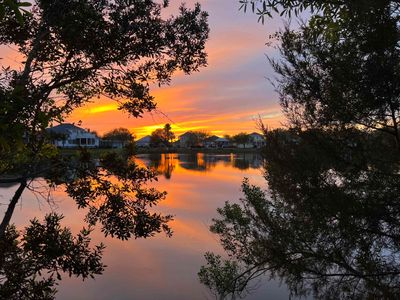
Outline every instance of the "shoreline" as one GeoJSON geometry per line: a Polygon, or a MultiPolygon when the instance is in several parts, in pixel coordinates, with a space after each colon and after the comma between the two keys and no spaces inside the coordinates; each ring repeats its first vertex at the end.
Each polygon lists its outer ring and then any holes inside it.
{"type": "MultiPolygon", "coordinates": [[[[135,150],[135,154],[152,154],[175,153],[184,153],[188,154],[195,153],[204,153],[219,154],[252,153],[262,153],[263,148],[138,148],[135,150]]],[[[123,148],[86,148],[91,154],[98,155],[109,152],[116,152],[123,151],[123,148]]],[[[62,154],[74,154],[78,153],[79,149],[77,148],[58,148],[62,154]]]]}
{"type": "Polygon", "coordinates": [[[263,149],[261,148],[138,148],[136,151],[137,154],[147,154],[170,153],[213,153],[219,154],[242,153],[261,153],[263,149]]]}

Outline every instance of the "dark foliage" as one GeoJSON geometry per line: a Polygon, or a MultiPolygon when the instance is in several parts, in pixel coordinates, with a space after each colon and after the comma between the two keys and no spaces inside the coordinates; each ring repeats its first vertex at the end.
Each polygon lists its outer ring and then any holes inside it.
{"type": "Polygon", "coordinates": [[[245,12],[250,9],[259,16],[258,20],[264,22],[266,17],[272,17],[274,14],[278,16],[285,16],[290,18],[294,16],[298,17],[305,12],[311,13],[312,16],[318,15],[329,21],[335,21],[344,15],[349,12],[352,14],[361,10],[366,11],[370,10],[371,8],[378,7],[382,5],[391,5],[394,9],[398,9],[400,4],[398,0],[383,0],[379,1],[371,0],[239,0],[240,8],[245,12]]]}
{"type": "Polygon", "coordinates": [[[229,256],[227,261],[211,253],[206,254],[207,265],[202,267],[199,273],[200,280],[221,297],[244,295],[253,279],[264,275],[280,279],[286,283],[293,296],[311,295],[317,299],[396,299],[400,297],[400,205],[400,156],[400,137],[399,132],[400,110],[398,78],[399,60],[398,35],[399,1],[344,0],[332,1],[242,1],[243,5],[252,4],[254,11],[261,2],[260,18],[273,12],[284,14],[298,14],[307,9],[311,12],[310,20],[296,31],[287,28],[280,34],[282,61],[271,61],[279,76],[277,88],[283,109],[289,120],[290,130],[266,131],[265,176],[269,190],[253,185],[246,179],[241,186],[245,197],[238,203],[227,203],[217,211],[221,216],[215,220],[210,230],[219,235],[221,243],[229,256]]]}
{"type": "Polygon", "coordinates": [[[75,238],[69,229],[61,227],[60,222],[63,217],[54,213],[46,216],[43,224],[34,218],[21,234],[14,226],[8,227],[5,236],[0,242],[0,298],[13,300],[36,299],[54,299],[56,291],[55,287],[63,274],[85,278],[103,273],[104,268],[101,259],[104,246],[100,244],[91,249],[89,245],[90,241],[89,234],[92,229],[83,229],[75,238]]]}
{"type": "Polygon", "coordinates": [[[105,133],[102,138],[105,140],[117,141],[124,142],[132,142],[134,138],[134,136],[128,129],[124,128],[118,128],[114,129],[105,133]]]}
{"type": "Polygon", "coordinates": [[[244,149],[246,146],[246,144],[251,142],[251,138],[249,134],[243,132],[238,134],[237,134],[232,137],[232,139],[235,143],[243,145],[244,149]]]}
{"type": "Polygon", "coordinates": [[[12,16],[18,21],[21,23],[23,22],[23,13],[28,13],[28,11],[24,8],[30,7],[31,3],[27,1],[26,2],[17,0],[3,0],[0,4],[0,22],[6,15],[8,16],[12,16]]]}
{"type": "Polygon", "coordinates": [[[127,159],[111,152],[100,159],[99,164],[95,164],[88,153],[82,156],[72,170],[75,172],[70,179],[66,180],[66,191],[76,202],[79,208],[89,208],[86,221],[93,226],[100,222],[102,226],[102,231],[107,235],[115,236],[121,239],[128,239],[132,237],[149,237],[164,230],[169,237],[172,233],[167,224],[173,217],[150,212],[149,209],[165,198],[166,193],[158,191],[154,188],[150,188],[144,185],[156,179],[155,173],[136,164],[133,159],[127,159]]]}
{"type": "Polygon", "coordinates": [[[221,243],[231,258],[229,263],[215,263],[215,256],[206,255],[208,263],[199,273],[201,281],[221,295],[220,280],[226,280],[226,276],[221,276],[233,263],[237,267],[235,276],[230,275],[229,285],[223,284],[225,295],[245,293],[249,281],[263,274],[282,279],[288,286],[292,294],[297,296],[310,294],[319,299],[394,299],[399,297],[400,259],[400,226],[400,179],[399,175],[400,162],[396,150],[391,150],[393,141],[380,134],[369,134],[353,130],[324,132],[314,130],[300,133],[284,131],[271,132],[267,138],[265,177],[268,183],[268,192],[244,180],[242,187],[245,196],[239,204],[226,203],[225,207],[218,210],[221,218],[215,219],[211,231],[219,235],[221,243]],[[382,157],[383,150],[387,155],[382,157]]]}
{"type": "Polygon", "coordinates": [[[381,130],[393,135],[400,147],[399,123],[400,119],[399,83],[399,62],[400,54],[398,46],[399,29],[398,24],[398,13],[390,6],[378,6],[368,12],[360,11],[352,15],[346,13],[334,25],[325,22],[319,18],[314,18],[308,25],[304,25],[297,31],[286,29],[281,35],[282,44],[280,48],[283,61],[272,61],[273,67],[279,76],[277,88],[283,109],[292,125],[303,128],[330,128],[334,126],[341,128],[362,126],[369,129],[381,130]]]}
{"type": "Polygon", "coordinates": [[[0,96],[2,100],[0,107],[0,161],[19,161],[19,156],[35,157],[44,145],[41,136],[44,129],[54,122],[59,122],[76,108],[99,96],[105,96],[118,102],[121,108],[136,118],[146,111],[154,109],[156,104],[149,92],[150,83],[168,84],[173,73],[180,70],[188,74],[206,65],[206,55],[204,45],[208,35],[207,15],[197,4],[193,10],[181,5],[179,16],[166,19],[161,17],[162,5],[149,0],[143,1],[64,1],[55,0],[51,1],[36,1],[31,14],[25,14],[22,24],[7,14],[0,23],[0,43],[4,45],[15,45],[23,58],[23,65],[14,69],[4,66],[1,72],[0,96]]]}
{"type": "MultiPolygon", "coordinates": [[[[182,5],[177,16],[163,17],[163,10],[169,2],[162,4],[149,0],[141,1],[100,0],[36,0],[29,13],[15,15],[8,6],[0,21],[0,44],[18,49],[21,64],[12,67],[3,65],[0,72],[0,182],[15,182],[19,185],[7,208],[4,218],[0,225],[0,239],[5,247],[13,246],[8,255],[15,255],[15,264],[28,255],[25,248],[31,245],[39,247],[29,251],[39,251],[44,246],[40,259],[45,260],[49,255],[47,263],[23,261],[14,269],[10,257],[5,257],[0,269],[3,275],[0,288],[16,299],[51,299],[54,295],[55,276],[38,278],[39,271],[48,269],[54,273],[59,269],[71,275],[89,276],[101,273],[102,266],[99,260],[102,248],[95,252],[89,250],[88,231],[82,232],[76,241],[58,225],[59,219],[45,219],[52,222],[51,236],[35,221],[26,231],[35,229],[38,239],[44,231],[43,239],[40,243],[33,240],[25,241],[15,229],[9,226],[14,209],[25,189],[32,189],[31,178],[45,177],[50,185],[63,186],[80,207],[88,210],[86,221],[91,225],[100,223],[103,233],[123,239],[148,237],[162,231],[170,235],[171,231],[167,224],[171,217],[150,212],[150,208],[165,198],[165,194],[145,185],[156,178],[151,171],[137,166],[128,155],[132,149],[125,149],[120,155],[108,154],[99,160],[92,157],[89,152],[83,150],[79,157],[64,156],[49,143],[44,130],[52,124],[62,122],[74,109],[104,96],[119,103],[120,109],[137,118],[156,107],[156,103],[150,92],[150,84],[169,84],[173,72],[180,71],[189,74],[206,65],[205,43],[208,37],[207,13],[197,4],[191,9],[182,5]]],[[[3,6],[16,1],[9,0],[0,3],[0,13],[3,6]]]]}

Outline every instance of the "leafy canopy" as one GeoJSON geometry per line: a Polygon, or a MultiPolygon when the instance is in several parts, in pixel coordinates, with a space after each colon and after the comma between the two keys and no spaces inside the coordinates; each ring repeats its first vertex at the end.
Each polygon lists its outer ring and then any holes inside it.
{"type": "Polygon", "coordinates": [[[0,21],[4,18],[6,14],[13,15],[14,15],[17,20],[21,23],[23,22],[23,13],[28,13],[28,11],[24,8],[30,7],[32,3],[28,2],[22,2],[18,0],[2,0],[0,3],[0,21]]]}
{"type": "Polygon", "coordinates": [[[251,141],[251,139],[250,135],[244,132],[242,132],[237,134],[232,137],[233,141],[238,144],[244,145],[244,146],[251,141]]]}
{"type": "Polygon", "coordinates": [[[239,0],[241,10],[245,12],[250,9],[259,16],[258,20],[264,22],[266,17],[273,17],[274,14],[291,18],[293,15],[297,17],[301,15],[304,12],[309,12],[312,16],[316,16],[333,21],[341,18],[345,14],[349,12],[356,12],[362,10],[367,11],[372,7],[383,5],[392,5],[395,10],[399,8],[400,1],[396,0],[393,1],[389,0],[376,1],[372,0],[327,0],[329,1],[321,0],[239,0]]]}
{"type": "Polygon", "coordinates": [[[100,244],[91,249],[89,236],[91,229],[83,229],[75,238],[69,229],[61,227],[60,222],[63,216],[55,214],[46,215],[43,224],[34,218],[21,234],[13,225],[9,227],[4,238],[0,240],[0,298],[16,300],[35,299],[54,299],[56,292],[55,288],[63,273],[85,279],[102,273],[105,267],[101,261],[104,246],[100,244]]]}
{"type": "Polygon", "coordinates": [[[297,30],[285,29],[280,36],[281,43],[280,50],[282,59],[271,61],[277,75],[277,89],[282,107],[291,125],[302,128],[362,127],[386,132],[393,135],[400,148],[400,101],[398,95],[400,90],[399,79],[400,54],[398,44],[399,29],[398,14],[394,12],[391,6],[382,6],[361,14],[343,17],[337,26],[327,26],[326,23],[315,20],[297,30]]]}
{"type": "Polygon", "coordinates": [[[324,131],[312,130],[300,132],[278,130],[268,134],[265,160],[265,175],[268,185],[268,192],[245,179],[242,186],[244,196],[239,203],[226,203],[223,208],[218,209],[219,217],[214,220],[211,231],[219,236],[221,244],[229,256],[227,262],[214,254],[206,254],[207,265],[203,266],[199,274],[200,280],[218,295],[245,295],[251,281],[261,275],[284,280],[293,296],[311,295],[317,299],[352,299],[381,298],[394,299],[399,297],[400,253],[399,242],[399,168],[400,164],[397,151],[393,147],[393,140],[379,133],[367,133],[353,130],[343,131],[324,131]],[[379,153],[383,152],[388,153],[383,160],[379,153]]]}
{"type": "Polygon", "coordinates": [[[172,143],[175,138],[175,134],[173,133],[171,125],[168,122],[163,128],[159,128],[155,130],[151,133],[151,143],[153,146],[160,147],[168,146],[172,143]]]}
{"type": "Polygon", "coordinates": [[[118,128],[114,129],[105,133],[102,138],[105,140],[124,141],[128,142],[133,141],[134,137],[134,136],[128,129],[124,128],[118,128]]]}
{"type": "MultiPolygon", "coordinates": [[[[30,13],[22,14],[22,23],[6,6],[5,13],[0,20],[0,45],[18,50],[17,64],[8,67],[2,59],[0,77],[0,182],[15,183],[19,185],[7,208],[4,218],[0,225],[0,243],[14,247],[8,252],[0,252],[5,256],[0,266],[2,291],[7,295],[14,293],[17,299],[54,298],[55,291],[53,277],[42,279],[40,275],[41,270],[63,271],[73,275],[95,275],[101,273],[100,248],[94,252],[90,250],[86,231],[77,237],[77,243],[59,224],[60,218],[50,216],[46,222],[52,222],[51,235],[47,235],[37,244],[33,239],[31,244],[52,250],[60,239],[64,243],[56,251],[62,258],[49,251],[39,253],[47,264],[27,259],[32,251],[26,254],[25,243],[18,243],[22,235],[9,225],[14,210],[25,188],[35,193],[32,178],[44,177],[49,187],[62,186],[80,207],[88,210],[86,221],[92,226],[100,223],[103,233],[123,239],[149,237],[162,230],[169,236],[171,232],[168,223],[172,218],[148,210],[164,198],[166,194],[146,186],[149,181],[156,180],[154,172],[136,165],[128,153],[108,153],[94,160],[90,152],[83,151],[77,156],[64,155],[51,146],[44,133],[46,128],[55,123],[61,123],[74,109],[103,97],[116,101],[121,109],[136,117],[155,108],[156,103],[150,92],[151,84],[169,84],[172,76],[177,70],[189,75],[207,64],[205,46],[209,31],[206,14],[197,3],[192,9],[181,5],[177,16],[163,17],[163,10],[168,3],[161,4],[150,0],[35,0],[30,13]],[[72,263],[72,268],[61,263],[72,263]],[[62,251],[73,251],[64,255],[62,251]],[[94,255],[89,261],[86,256],[94,255]]],[[[36,221],[33,225],[39,238],[44,230],[36,221]]],[[[16,1],[0,1],[0,11],[5,6],[16,1]]]]}
{"type": "Polygon", "coordinates": [[[2,156],[16,153],[14,146],[18,146],[24,153],[41,143],[39,134],[53,122],[59,122],[76,108],[97,97],[106,97],[118,102],[121,108],[135,117],[141,116],[143,112],[154,109],[156,104],[149,92],[150,83],[168,84],[173,73],[179,69],[188,74],[206,65],[206,55],[204,48],[208,35],[207,15],[197,4],[193,10],[181,5],[178,17],[162,18],[162,5],[152,1],[127,1],[55,0],[51,1],[37,0],[31,14],[24,14],[24,22],[21,24],[7,14],[0,23],[0,44],[5,45],[16,45],[21,57],[21,66],[3,66],[1,73],[0,95],[3,100],[0,109],[0,144],[2,156]],[[35,145],[26,148],[21,141],[23,135],[35,145]]]}

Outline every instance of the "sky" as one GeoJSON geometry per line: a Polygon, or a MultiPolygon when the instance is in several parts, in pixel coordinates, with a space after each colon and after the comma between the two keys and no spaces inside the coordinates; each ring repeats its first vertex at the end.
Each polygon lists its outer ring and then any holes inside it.
{"type": "MultiPolygon", "coordinates": [[[[151,91],[158,104],[157,111],[145,114],[142,119],[132,118],[126,113],[117,110],[117,106],[114,102],[105,100],[87,105],[77,110],[68,118],[68,122],[75,122],[82,121],[81,126],[96,131],[101,134],[108,130],[119,127],[124,127],[130,130],[139,138],[151,133],[154,129],[163,127],[165,123],[171,123],[173,131],[178,135],[190,130],[205,130],[217,135],[231,134],[256,131],[255,119],[260,115],[266,124],[271,127],[279,127],[283,120],[278,101],[277,95],[267,78],[273,78],[274,73],[266,58],[266,55],[276,55],[276,49],[265,45],[268,40],[268,36],[283,26],[283,21],[276,18],[267,20],[263,25],[257,22],[257,16],[252,13],[239,11],[239,1],[225,0],[198,1],[209,14],[210,38],[206,45],[206,51],[208,55],[208,66],[191,75],[175,74],[169,86],[156,87],[151,91]]],[[[180,1],[171,1],[170,13],[176,12],[176,8],[180,1]]],[[[195,1],[186,1],[187,6],[193,7],[195,1]]]]}
{"type": "MultiPolygon", "coordinates": [[[[101,99],[75,110],[66,120],[66,122],[79,123],[81,127],[94,130],[101,134],[114,128],[122,127],[127,128],[139,138],[149,134],[155,129],[163,127],[165,123],[170,123],[174,132],[178,135],[190,130],[205,130],[217,135],[234,134],[241,132],[253,132],[257,130],[255,121],[260,115],[266,125],[272,128],[280,127],[284,120],[278,102],[278,97],[272,85],[267,78],[273,79],[274,73],[265,55],[277,56],[277,50],[267,44],[268,36],[284,26],[281,18],[267,19],[264,25],[257,22],[257,16],[250,12],[239,11],[239,0],[200,0],[203,9],[209,13],[210,37],[206,45],[206,51],[208,55],[208,66],[188,76],[180,73],[174,75],[169,86],[154,87],[151,92],[157,103],[157,110],[150,113],[145,113],[142,118],[134,118],[117,109],[116,103],[106,99],[101,99]]],[[[168,13],[175,14],[181,1],[172,1],[168,13]]],[[[13,56],[5,51],[0,49],[6,61],[13,56]]],[[[195,0],[187,0],[186,5],[193,8],[195,0]]]]}

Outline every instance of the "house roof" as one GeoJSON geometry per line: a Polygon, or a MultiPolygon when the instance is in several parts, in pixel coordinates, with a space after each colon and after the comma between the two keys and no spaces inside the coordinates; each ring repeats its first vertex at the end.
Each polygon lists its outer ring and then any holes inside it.
{"type": "Polygon", "coordinates": [[[67,134],[73,131],[88,132],[84,129],[69,123],[64,123],[57,125],[46,129],[46,130],[54,133],[63,134],[67,134]]]}
{"type": "Polygon", "coordinates": [[[206,142],[213,142],[220,138],[221,137],[219,137],[215,135],[212,136],[205,139],[206,142]]]}
{"type": "Polygon", "coordinates": [[[135,142],[138,144],[145,143],[150,143],[151,139],[151,136],[147,135],[148,136],[143,137],[135,142]]]}
{"type": "Polygon", "coordinates": [[[259,133],[255,132],[254,132],[249,135],[254,136],[258,136],[263,137],[263,135],[259,133]]]}
{"type": "Polygon", "coordinates": [[[219,137],[219,138],[214,141],[218,142],[229,142],[229,140],[228,139],[219,137]]]}
{"type": "Polygon", "coordinates": [[[190,131],[186,132],[184,134],[180,135],[180,138],[188,136],[190,136],[194,135],[194,133],[190,131]]]}

